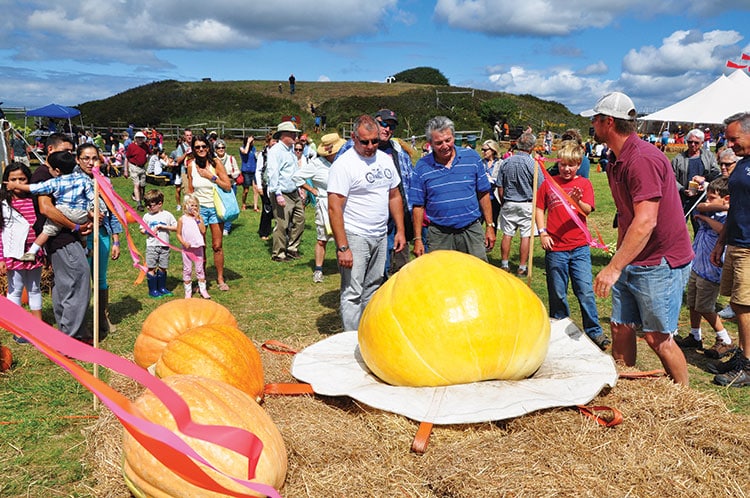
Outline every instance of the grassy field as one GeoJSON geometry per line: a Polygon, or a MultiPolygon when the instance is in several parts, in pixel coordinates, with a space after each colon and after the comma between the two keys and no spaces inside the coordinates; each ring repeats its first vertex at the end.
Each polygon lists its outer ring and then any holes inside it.
{"type": "MultiPolygon", "coordinates": [[[[0,376],[0,497],[94,496],[91,489],[94,477],[82,458],[86,450],[84,434],[96,413],[93,409],[91,394],[32,347],[16,345],[7,333],[0,332],[0,341],[12,349],[16,362],[14,368],[0,376]]],[[[230,236],[225,238],[226,278],[231,290],[223,293],[216,288],[213,266],[209,255],[209,292],[216,301],[228,307],[236,316],[241,328],[258,344],[268,339],[278,339],[296,346],[306,346],[342,329],[338,313],[338,276],[333,252],[329,250],[324,269],[325,281],[316,285],[311,280],[314,239],[313,209],[308,209],[306,228],[302,248],[303,258],[295,262],[281,264],[270,261],[270,243],[260,240],[257,234],[259,215],[251,210],[242,212],[230,236]]],[[[111,316],[118,330],[102,343],[107,350],[131,358],[135,339],[146,316],[163,301],[148,298],[146,285],[132,285],[137,275],[126,254],[110,264],[111,316]]],[[[692,388],[717,392],[734,412],[750,413],[750,390],[721,388],[711,383],[712,376],[704,371],[705,361],[702,353],[688,352],[692,388]]],[[[599,229],[606,243],[615,243],[615,234],[612,225],[614,209],[604,173],[597,173],[594,165],[591,177],[597,196],[597,209],[590,218],[590,226],[599,229]]],[[[532,289],[546,302],[542,251],[535,245],[532,289]]],[[[181,295],[181,257],[173,252],[170,261],[169,287],[181,295]]],[[[645,370],[661,367],[655,357],[640,340],[638,367],[645,370]]],[[[601,251],[592,250],[594,272],[602,268],[610,258],[601,251]]],[[[600,315],[608,334],[609,299],[598,300],[600,315]]],[[[129,198],[130,182],[117,177],[113,182],[123,198],[129,198]]],[[[172,187],[161,187],[165,192],[166,208],[176,215],[172,187]]],[[[53,321],[49,296],[45,296],[44,316],[49,323],[53,321]]],[[[498,246],[489,254],[490,262],[499,266],[498,246]]],[[[684,309],[680,328],[687,330],[687,315],[684,309]]],[[[134,237],[140,248],[144,247],[143,237],[135,232],[134,237]]],[[[511,259],[512,266],[518,255],[516,239],[511,259]]],[[[736,338],[736,326],[730,322],[727,329],[736,338]]],[[[579,313],[574,305],[573,319],[580,323],[579,313]]],[[[708,345],[712,344],[712,334],[708,332],[708,345]]],[[[237,144],[230,144],[236,154],[237,144]]]]}

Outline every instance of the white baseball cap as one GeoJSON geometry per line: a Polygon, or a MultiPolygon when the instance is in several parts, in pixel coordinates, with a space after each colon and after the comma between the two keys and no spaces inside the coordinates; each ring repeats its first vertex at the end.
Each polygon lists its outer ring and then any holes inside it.
{"type": "Polygon", "coordinates": [[[599,99],[593,109],[582,112],[580,115],[584,117],[591,117],[599,114],[627,120],[634,120],[636,117],[636,110],[632,100],[626,94],[619,92],[612,92],[605,95],[599,99]]]}

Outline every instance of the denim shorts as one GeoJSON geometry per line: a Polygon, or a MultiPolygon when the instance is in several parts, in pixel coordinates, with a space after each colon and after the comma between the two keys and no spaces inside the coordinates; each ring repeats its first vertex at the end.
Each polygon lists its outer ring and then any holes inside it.
{"type": "Polygon", "coordinates": [[[663,257],[661,263],[655,266],[641,266],[627,265],[612,289],[612,303],[611,322],[615,323],[642,327],[643,332],[659,332],[671,334],[677,330],[683,292],[691,270],[690,264],[677,268],[671,268],[663,257]]]}
{"type": "Polygon", "coordinates": [[[215,207],[206,207],[200,206],[200,213],[204,224],[207,228],[209,225],[221,223],[217,215],[215,207]]]}

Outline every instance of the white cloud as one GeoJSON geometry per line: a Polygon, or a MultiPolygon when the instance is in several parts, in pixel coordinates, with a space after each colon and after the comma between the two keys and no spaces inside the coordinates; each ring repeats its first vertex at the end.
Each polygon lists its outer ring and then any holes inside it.
{"type": "Polygon", "coordinates": [[[330,82],[331,80],[328,76],[324,75],[320,75],[317,80],[319,82],[330,82]]]}
{"type": "Polygon", "coordinates": [[[744,38],[738,32],[715,30],[704,33],[697,31],[677,31],[664,39],[661,47],[645,46],[638,50],[631,49],[623,59],[623,70],[628,73],[643,75],[659,75],[674,76],[690,71],[712,71],[719,67],[723,66],[726,60],[726,52],[720,49],[731,47],[732,53],[736,52],[736,45],[744,38]]]}
{"type": "Polygon", "coordinates": [[[610,70],[604,61],[599,61],[589,65],[582,69],[576,72],[579,75],[584,76],[601,74],[605,74],[610,70]]]}

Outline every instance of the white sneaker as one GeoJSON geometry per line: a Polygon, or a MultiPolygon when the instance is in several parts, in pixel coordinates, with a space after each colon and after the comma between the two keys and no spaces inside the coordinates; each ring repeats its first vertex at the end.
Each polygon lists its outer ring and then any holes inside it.
{"type": "Polygon", "coordinates": [[[178,204],[176,207],[176,211],[181,211],[181,205],[178,204]]]}
{"type": "Polygon", "coordinates": [[[21,258],[19,258],[20,261],[27,262],[32,262],[36,261],[36,253],[28,252],[24,254],[23,254],[21,258]]]}
{"type": "Polygon", "coordinates": [[[229,231],[225,229],[224,231],[223,229],[223,236],[228,236],[230,232],[229,231]]]}
{"type": "Polygon", "coordinates": [[[726,320],[734,319],[737,316],[731,307],[731,305],[727,305],[725,308],[718,312],[719,317],[726,320]]]}
{"type": "Polygon", "coordinates": [[[323,281],[323,272],[319,270],[315,270],[313,274],[313,282],[316,283],[322,283],[323,281]]]}

